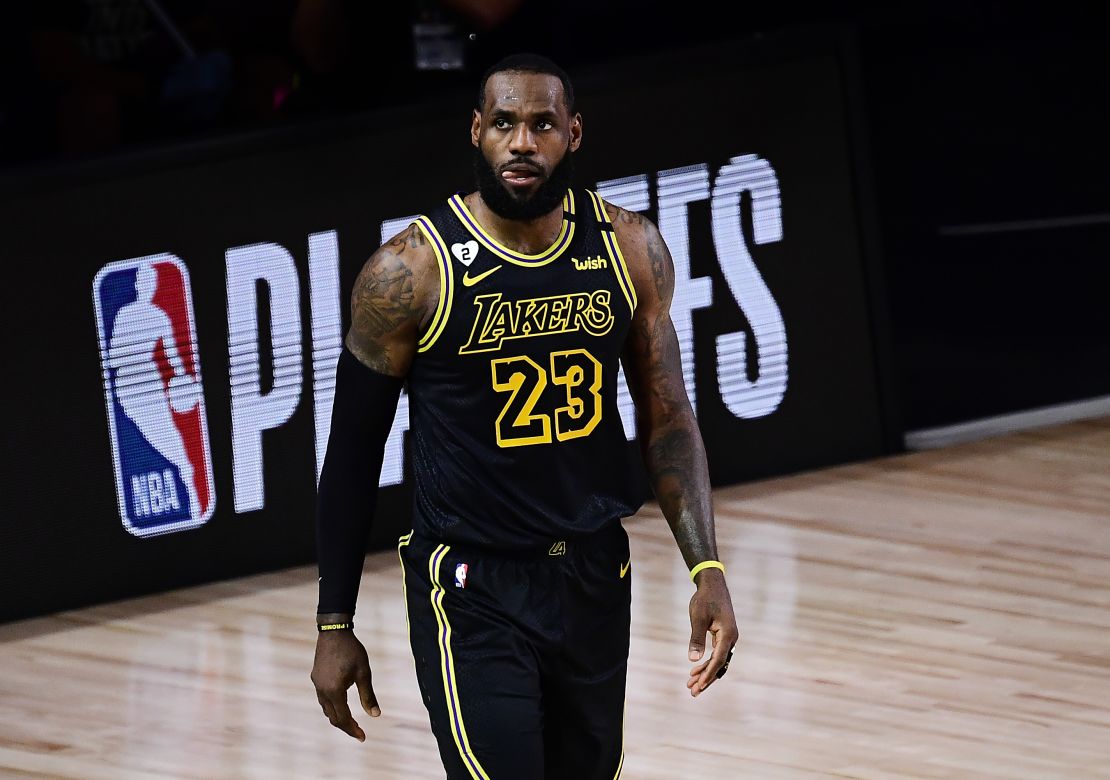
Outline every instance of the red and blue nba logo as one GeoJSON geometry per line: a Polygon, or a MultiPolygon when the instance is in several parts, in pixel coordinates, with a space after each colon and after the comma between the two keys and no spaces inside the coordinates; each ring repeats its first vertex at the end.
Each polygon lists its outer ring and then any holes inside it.
{"type": "Polygon", "coordinates": [[[109,263],[96,274],[93,286],[105,397],[120,514],[125,529],[138,536],[162,534],[200,526],[211,517],[216,503],[204,398],[188,272],[181,260],[170,253],[109,263]]]}

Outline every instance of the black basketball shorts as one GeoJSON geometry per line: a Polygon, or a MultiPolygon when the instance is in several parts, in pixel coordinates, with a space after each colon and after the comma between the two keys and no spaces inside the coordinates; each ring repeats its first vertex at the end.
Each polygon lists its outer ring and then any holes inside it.
{"type": "Polygon", "coordinates": [[[535,555],[513,555],[485,549],[467,549],[426,539],[410,532],[399,544],[411,643],[419,684],[449,780],[615,780],[623,765],[623,728],[630,617],[630,564],[628,538],[618,521],[606,529],[582,540],[552,541],[551,549],[535,555]]]}

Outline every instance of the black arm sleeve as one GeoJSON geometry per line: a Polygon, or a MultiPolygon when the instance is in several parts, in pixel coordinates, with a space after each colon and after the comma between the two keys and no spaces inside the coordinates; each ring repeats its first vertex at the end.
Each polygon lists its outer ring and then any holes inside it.
{"type": "Polygon", "coordinates": [[[376,501],[385,445],[395,414],[403,380],[375,372],[363,364],[345,347],[338,361],[329,439],[318,488],[316,522],[317,549],[320,575],[318,613],[354,613],[371,521],[376,501]]]}

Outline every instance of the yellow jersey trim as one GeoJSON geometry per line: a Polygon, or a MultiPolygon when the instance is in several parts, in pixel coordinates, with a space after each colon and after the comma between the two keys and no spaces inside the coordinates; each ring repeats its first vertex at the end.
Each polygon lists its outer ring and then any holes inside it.
{"type": "MultiPolygon", "coordinates": [[[[612,780],[619,780],[622,772],[626,754],[627,704],[627,688],[622,705],[621,747],[621,752],[619,761],[612,780]]],[[[631,561],[629,558],[629,566],[631,561]]]]}
{"type": "Polygon", "coordinates": [[[409,533],[399,538],[399,542],[397,548],[399,561],[401,566],[403,595],[406,621],[406,635],[410,638],[411,631],[410,626],[410,620],[407,596],[406,570],[402,556],[402,548],[409,545],[414,532],[410,530],[409,533]]]}
{"type": "MultiPolygon", "coordinates": [[[[618,283],[630,307],[630,311],[634,314],[638,301],[634,285],[631,280],[627,265],[615,236],[615,230],[603,230],[601,232],[603,241],[608,251],[618,283]]],[[[605,211],[602,199],[595,192],[586,190],[591,199],[595,215],[600,223],[612,225],[611,221],[605,211]]]]}
{"type": "Polygon", "coordinates": [[[587,190],[588,195],[590,196],[595,216],[598,222],[603,223],[611,223],[601,203],[601,198],[593,191],[587,190]]]}
{"type": "Polygon", "coordinates": [[[575,215],[575,197],[572,189],[568,189],[563,201],[563,207],[566,212],[572,215],[575,215]]]}
{"type": "Polygon", "coordinates": [[[418,342],[418,352],[425,352],[431,348],[442,333],[450,316],[454,289],[454,276],[446,244],[428,217],[421,215],[413,221],[425,235],[436,255],[440,273],[440,293],[435,312],[427,330],[418,342]]]}
{"type": "MultiPolygon", "coordinates": [[[[531,267],[538,267],[546,265],[559,258],[573,242],[575,231],[575,223],[564,217],[559,235],[548,249],[538,254],[532,255],[516,252],[500,244],[480,224],[467,207],[461,195],[456,194],[449,199],[449,205],[462,224],[486,249],[502,259],[520,266],[531,267]]],[[[573,193],[569,190],[563,201],[564,212],[573,215],[574,201],[573,193]]]]}
{"type": "Polygon", "coordinates": [[[630,311],[634,313],[638,305],[638,298],[624,258],[615,235],[605,232],[603,236],[603,240],[609,249],[611,257],[614,259],[615,271],[630,306],[630,311]]]}
{"type": "Polygon", "coordinates": [[[440,543],[429,559],[429,575],[432,586],[431,601],[439,629],[439,644],[444,690],[453,739],[472,780],[490,780],[489,776],[471,749],[462,716],[458,693],[458,679],[455,671],[451,643],[452,630],[443,603],[446,591],[439,581],[441,563],[451,548],[440,543]]]}

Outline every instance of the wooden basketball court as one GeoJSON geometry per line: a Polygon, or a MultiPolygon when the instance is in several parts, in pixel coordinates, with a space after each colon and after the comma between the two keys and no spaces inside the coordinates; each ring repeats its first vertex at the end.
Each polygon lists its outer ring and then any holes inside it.
{"type": "MultiPolygon", "coordinates": [[[[633,543],[634,601],[625,780],[821,778],[1110,779],[1110,418],[717,491],[718,533],[743,637],[729,675],[696,701],[686,693],[689,582],[665,523],[652,505],[627,524],[633,543]]],[[[442,778],[407,649],[397,556],[386,551],[368,558],[357,619],[358,633],[370,651],[383,718],[355,714],[369,735],[362,745],[330,727],[321,713],[308,677],[314,645],[315,568],[306,567],[0,626],[0,777],[124,780],[144,778],[442,778]]]]}

